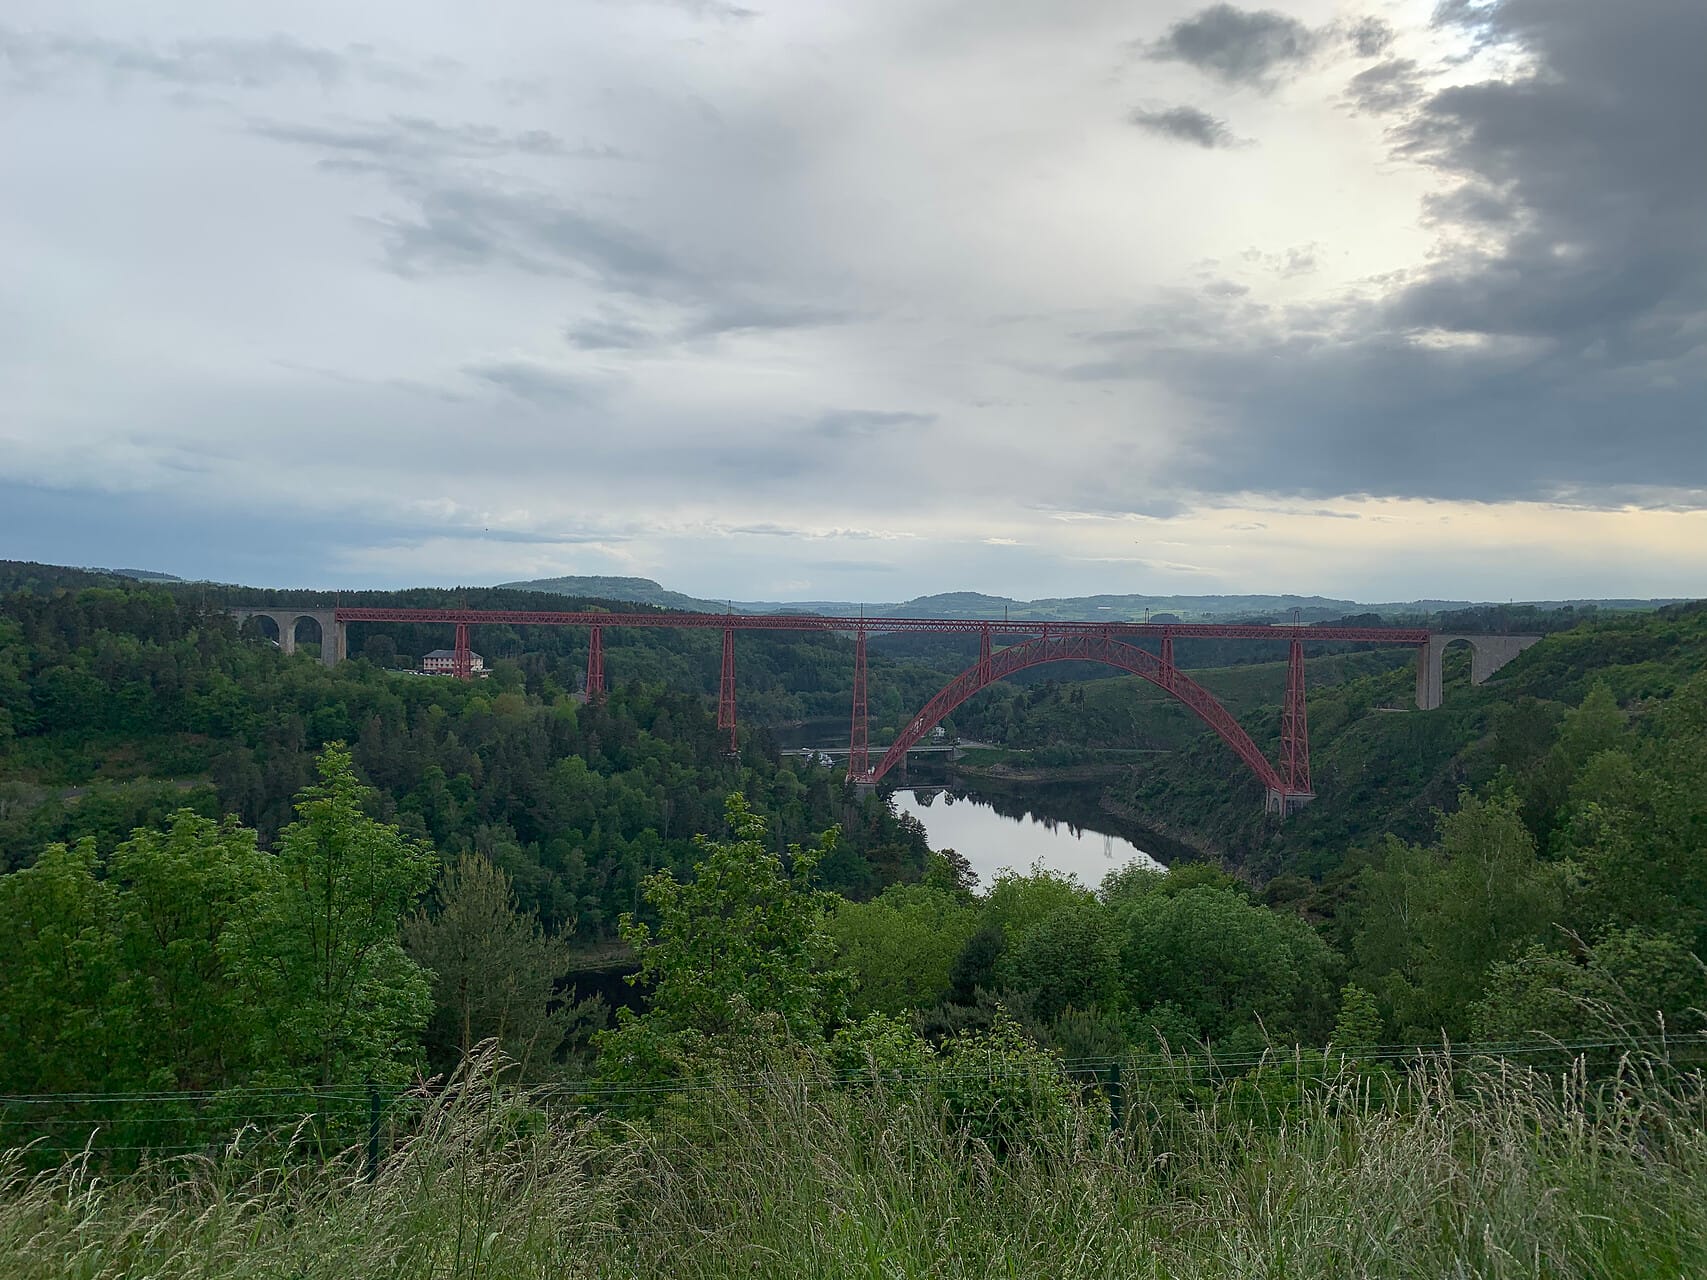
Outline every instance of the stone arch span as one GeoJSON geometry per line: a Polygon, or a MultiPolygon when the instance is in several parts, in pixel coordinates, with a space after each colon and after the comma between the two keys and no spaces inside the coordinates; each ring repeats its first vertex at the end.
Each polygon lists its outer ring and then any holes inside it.
{"type": "Polygon", "coordinates": [[[1074,634],[1055,636],[1046,634],[981,658],[942,689],[908,722],[865,781],[877,782],[905,757],[906,752],[956,708],[993,682],[1030,667],[1069,660],[1101,662],[1145,679],[1182,703],[1218,734],[1272,795],[1285,795],[1286,787],[1278,773],[1236,719],[1209,691],[1154,654],[1106,635],[1074,634]]]}
{"type": "Polygon", "coordinates": [[[338,619],[334,609],[277,608],[273,607],[232,607],[228,611],[240,625],[252,617],[264,617],[272,622],[277,631],[280,651],[287,655],[295,653],[297,640],[296,632],[298,623],[305,618],[315,621],[320,633],[321,661],[328,666],[334,666],[344,657],[347,640],[345,624],[338,619]]]}
{"type": "Polygon", "coordinates": [[[1453,644],[1463,642],[1471,649],[1471,683],[1479,685],[1541,639],[1540,635],[1519,634],[1440,633],[1431,635],[1418,654],[1416,701],[1419,710],[1434,710],[1442,705],[1444,693],[1443,662],[1445,652],[1453,644]]]}

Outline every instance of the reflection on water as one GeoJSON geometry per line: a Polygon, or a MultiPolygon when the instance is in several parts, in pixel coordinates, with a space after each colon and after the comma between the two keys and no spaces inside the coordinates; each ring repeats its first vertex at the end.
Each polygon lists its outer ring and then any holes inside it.
{"type": "Polygon", "coordinates": [[[1161,863],[1120,834],[1034,815],[1024,801],[1007,795],[995,799],[934,789],[894,791],[892,798],[896,813],[912,815],[924,825],[932,849],[952,848],[965,857],[977,873],[981,888],[988,888],[1002,868],[1025,872],[1036,861],[1053,870],[1076,875],[1081,883],[1095,887],[1107,873],[1134,861],[1161,869],[1161,863]]]}

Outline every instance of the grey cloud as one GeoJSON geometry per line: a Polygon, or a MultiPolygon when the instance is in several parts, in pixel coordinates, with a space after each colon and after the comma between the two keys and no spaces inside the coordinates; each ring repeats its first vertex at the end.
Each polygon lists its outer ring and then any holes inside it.
{"type": "Polygon", "coordinates": [[[799,526],[768,522],[759,522],[737,525],[718,526],[719,532],[734,535],[783,537],[793,539],[824,540],[877,541],[892,540],[899,535],[889,535],[875,530],[852,528],[810,529],[799,526]]]}
{"type": "MultiPolygon", "coordinates": [[[[1398,321],[1452,332],[1545,338],[1569,344],[1595,362],[1635,363],[1697,350],[1707,333],[1707,166],[1700,163],[1699,121],[1707,117],[1707,80],[1700,73],[1700,50],[1707,47],[1707,8],[1664,0],[1628,0],[1614,7],[1583,0],[1508,0],[1481,12],[1481,37],[1526,49],[1538,64],[1529,75],[1445,89],[1431,97],[1400,130],[1400,150],[1460,184],[1459,212],[1474,211],[1481,226],[1506,224],[1509,233],[1497,248],[1452,259],[1397,299],[1393,313],[1398,321]]],[[[1449,217],[1455,207],[1437,203],[1436,215],[1449,217]]]]}
{"type": "Polygon", "coordinates": [[[860,410],[836,410],[821,415],[814,425],[814,433],[832,439],[868,438],[910,428],[923,428],[935,421],[935,415],[910,412],[895,412],[860,410]]]}
{"type": "Polygon", "coordinates": [[[361,155],[377,161],[430,161],[491,158],[508,155],[563,156],[614,158],[620,153],[608,148],[571,147],[560,137],[542,129],[511,132],[480,124],[445,124],[425,117],[393,116],[382,122],[315,125],[259,120],[249,123],[251,133],[268,139],[343,154],[361,155]]]}
{"type": "Polygon", "coordinates": [[[391,542],[410,542],[430,538],[438,538],[526,545],[580,545],[632,541],[633,533],[614,530],[565,530],[535,531],[471,526],[418,525],[399,529],[391,542]]]}
{"type": "Polygon", "coordinates": [[[1395,34],[1394,29],[1382,19],[1370,15],[1351,22],[1344,29],[1347,41],[1358,56],[1368,58],[1379,56],[1393,41],[1395,34]]]}
{"type": "Polygon", "coordinates": [[[1244,261],[1255,266],[1259,266],[1280,276],[1288,278],[1313,272],[1319,267],[1318,252],[1321,246],[1314,242],[1306,244],[1293,246],[1280,253],[1270,253],[1254,248],[1245,251],[1241,256],[1244,261]]]}
{"type": "Polygon", "coordinates": [[[311,45],[282,34],[261,38],[210,38],[175,41],[161,46],[102,37],[30,31],[0,25],[0,70],[15,82],[42,89],[81,71],[144,79],[187,88],[228,87],[250,89],[303,81],[329,86],[355,81],[379,82],[396,87],[421,88],[433,83],[430,76],[385,57],[369,45],[353,44],[337,49],[311,45]]]}
{"type": "Polygon", "coordinates": [[[598,317],[572,323],[563,331],[566,341],[584,350],[621,350],[640,351],[735,334],[768,333],[843,324],[857,317],[854,312],[811,304],[780,303],[737,297],[706,303],[686,319],[648,324],[638,317],[609,312],[598,317]]]}
{"type": "Polygon", "coordinates": [[[855,312],[812,304],[779,303],[746,299],[734,299],[708,306],[702,314],[685,329],[684,336],[700,337],[747,331],[772,331],[802,328],[812,328],[845,323],[855,318],[855,312]]]}
{"type": "Polygon", "coordinates": [[[1503,0],[1447,10],[1442,20],[1471,23],[1476,40],[1524,52],[1506,75],[1438,91],[1407,110],[1391,134],[1399,156],[1429,166],[1457,190],[1425,207],[1444,234],[1437,257],[1411,276],[1328,304],[1266,312],[1202,294],[1175,294],[1099,345],[1098,357],[1064,372],[1077,379],[1156,377],[1201,405],[1190,453],[1174,465],[1172,479],[1204,490],[1393,495],[1494,500],[1520,498],[1614,504],[1644,493],[1707,507],[1707,457],[1702,424],[1707,388],[1707,165],[1699,164],[1698,120],[1707,119],[1707,78],[1700,74],[1699,51],[1707,46],[1707,7],[1666,0],[1503,0]]]}
{"type": "Polygon", "coordinates": [[[1389,114],[1414,105],[1424,95],[1424,80],[1416,62],[1409,59],[1392,59],[1378,64],[1354,76],[1347,87],[1347,97],[1358,110],[1373,114],[1389,114]]]}
{"type": "Polygon", "coordinates": [[[1228,128],[1224,121],[1198,108],[1183,106],[1152,110],[1137,109],[1128,116],[1130,123],[1151,133],[1208,149],[1234,147],[1239,141],[1228,128]]]}
{"type": "Polygon", "coordinates": [[[468,376],[539,406],[557,408],[587,404],[597,397],[594,388],[582,378],[529,361],[511,360],[474,363],[463,366],[463,372],[468,376]]]}
{"type": "Polygon", "coordinates": [[[1306,63],[1315,52],[1320,42],[1318,35],[1300,21],[1275,10],[1244,10],[1221,2],[1175,24],[1146,50],[1152,60],[1183,62],[1227,83],[1265,89],[1272,87],[1284,72],[1306,63]]]}
{"type": "Polygon", "coordinates": [[[550,192],[526,187],[512,179],[457,163],[519,154],[546,157],[570,155],[612,159],[620,153],[602,148],[570,148],[561,138],[542,130],[510,132],[478,124],[449,125],[421,117],[394,117],[382,124],[326,126],[260,121],[248,126],[260,136],[327,152],[321,165],[383,180],[412,208],[411,213],[366,220],[381,234],[386,261],[393,271],[406,276],[505,265],[537,273],[585,276],[617,291],[667,296],[688,292],[691,273],[660,246],[615,221],[568,204],[550,192]]]}
{"type": "Polygon", "coordinates": [[[1445,227],[1479,227],[1483,229],[1495,229],[1513,225],[1520,211],[1504,192],[1488,184],[1467,180],[1455,190],[1425,196],[1422,205],[1426,221],[1445,227]]]}
{"type": "Polygon", "coordinates": [[[821,561],[814,561],[811,567],[815,570],[842,572],[877,573],[897,573],[902,567],[889,562],[853,559],[830,559],[821,561]]]}
{"type": "Polygon", "coordinates": [[[451,177],[420,180],[398,175],[394,184],[412,196],[417,207],[415,216],[378,219],[390,267],[404,275],[502,264],[536,272],[587,276],[617,290],[646,294],[666,293],[685,284],[692,275],[662,248],[618,224],[567,205],[549,194],[451,177]]]}
{"type": "MultiPolygon", "coordinates": [[[[667,7],[683,10],[697,17],[729,21],[746,21],[760,16],[759,11],[722,0],[654,0],[667,7]]],[[[625,4],[631,0],[620,0],[625,4]]]]}
{"type": "Polygon", "coordinates": [[[572,345],[585,350],[639,350],[656,345],[660,340],[659,333],[640,324],[618,318],[604,317],[572,323],[564,329],[564,338],[572,345]]]}

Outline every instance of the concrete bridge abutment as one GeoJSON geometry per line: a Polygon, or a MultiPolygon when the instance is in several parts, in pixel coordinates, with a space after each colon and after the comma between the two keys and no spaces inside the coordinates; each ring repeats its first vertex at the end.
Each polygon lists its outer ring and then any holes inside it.
{"type": "Polygon", "coordinates": [[[1478,685],[1541,639],[1540,635],[1435,634],[1419,648],[1416,681],[1416,703],[1420,710],[1438,709],[1443,703],[1443,660],[1445,651],[1452,643],[1463,641],[1471,647],[1471,682],[1478,685]]]}

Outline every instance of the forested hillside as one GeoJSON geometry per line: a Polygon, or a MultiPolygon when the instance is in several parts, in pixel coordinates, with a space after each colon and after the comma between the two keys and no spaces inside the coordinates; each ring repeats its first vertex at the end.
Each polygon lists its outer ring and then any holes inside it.
{"type": "MultiPolygon", "coordinates": [[[[749,748],[733,761],[698,688],[716,676],[716,638],[683,632],[685,656],[648,631],[609,649],[614,688],[607,702],[589,707],[564,690],[578,659],[551,652],[560,632],[533,632],[526,660],[505,660],[503,636],[481,636],[498,658],[492,678],[473,684],[410,675],[361,659],[327,670],[309,652],[287,659],[264,641],[240,636],[230,618],[195,593],[131,584],[15,593],[0,601],[0,857],[7,868],[27,864],[46,843],[92,837],[102,851],[182,806],[212,817],[232,813],[269,843],[291,818],[291,798],[313,778],[313,757],[327,742],[348,741],[363,775],[378,788],[377,814],[449,856],[477,850],[514,876],[523,904],[591,939],[612,933],[617,913],[634,905],[641,877],[658,867],[687,867],[694,833],[717,830],[723,794],[740,788],[770,820],[779,842],[840,822],[848,829],[842,852],[823,871],[837,888],[858,897],[921,872],[922,834],[874,799],[856,806],[844,796],[840,775],[804,762],[783,770],[761,731],[750,731],[749,748]]],[[[845,660],[834,644],[809,636],[797,644],[754,645],[742,677],[758,687],[813,684],[812,670],[845,660]]]]}
{"type": "MultiPolygon", "coordinates": [[[[1263,821],[1259,785],[1228,763],[1231,755],[1213,738],[1199,736],[1190,748],[1136,765],[1130,780],[1111,789],[1109,799],[1136,814],[1150,815],[1198,846],[1236,861],[1261,878],[1292,871],[1320,877],[1341,866],[1352,852],[1390,834],[1417,840],[1432,830],[1435,810],[1453,807],[1461,787],[1480,788],[1502,778],[1511,786],[1547,790],[1542,798],[1525,797],[1525,814],[1537,839],[1545,840],[1560,783],[1553,751],[1565,717],[1597,683],[1604,686],[1638,732],[1652,729],[1651,717],[1707,666],[1707,606],[1694,604],[1587,619],[1526,651],[1482,687],[1470,684],[1468,651],[1448,650],[1445,703],[1427,714],[1414,711],[1414,669],[1409,663],[1334,684],[1313,677],[1309,702],[1311,748],[1317,801],[1285,825],[1263,821]]],[[[1243,716],[1248,730],[1273,753],[1279,741],[1279,708],[1273,703],[1243,716]]]]}

